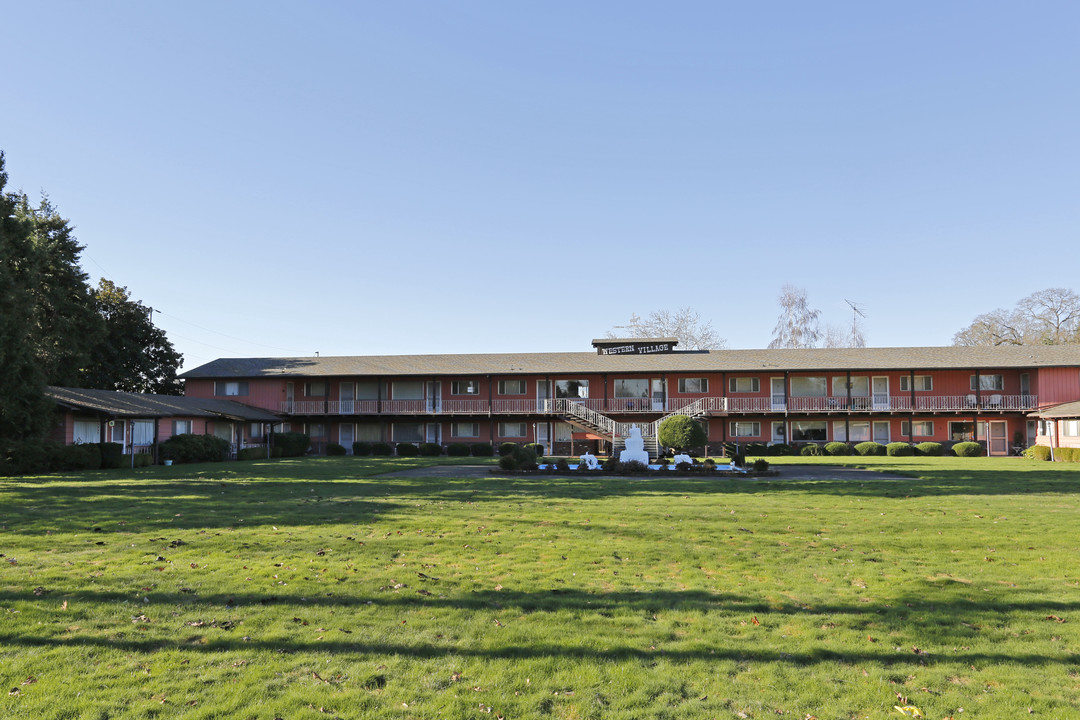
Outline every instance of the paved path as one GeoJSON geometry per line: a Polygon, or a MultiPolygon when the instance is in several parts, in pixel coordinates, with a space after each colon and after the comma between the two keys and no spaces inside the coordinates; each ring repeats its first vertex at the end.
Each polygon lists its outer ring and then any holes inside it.
{"type": "MultiPolygon", "coordinates": [[[[841,466],[811,465],[803,465],[795,466],[783,465],[773,467],[779,474],[762,477],[767,480],[780,479],[840,480],[847,481],[890,480],[912,479],[907,477],[861,469],[841,466]]],[[[491,470],[498,467],[494,465],[446,465],[411,469],[388,473],[385,477],[481,477],[490,475],[491,470]]],[[[742,480],[755,480],[755,476],[748,476],[742,480]]],[[[576,476],[576,472],[569,475],[576,476]]]]}

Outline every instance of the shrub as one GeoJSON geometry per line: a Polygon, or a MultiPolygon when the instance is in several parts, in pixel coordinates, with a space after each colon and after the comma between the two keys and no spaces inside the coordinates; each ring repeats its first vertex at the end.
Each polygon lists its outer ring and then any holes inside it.
{"type": "Polygon", "coordinates": [[[494,445],[487,443],[472,443],[470,447],[472,455],[478,457],[490,457],[494,456],[494,445]]]}
{"type": "Polygon", "coordinates": [[[537,458],[544,457],[544,447],[542,444],[534,443],[528,443],[523,447],[532,451],[537,458]]]}
{"type": "Polygon", "coordinates": [[[801,448],[800,455],[805,456],[822,456],[822,449],[820,445],[816,443],[808,443],[801,448]]]}
{"type": "Polygon", "coordinates": [[[1047,446],[1035,445],[1025,449],[1023,452],[1023,456],[1029,459],[1041,461],[1049,461],[1051,456],[1051,449],[1047,446]]]}
{"type": "Polygon", "coordinates": [[[123,447],[120,443],[104,442],[98,444],[101,457],[101,468],[118,468],[122,467],[123,451],[123,447]]]}
{"type": "Polygon", "coordinates": [[[419,446],[419,455],[426,457],[436,457],[442,455],[442,446],[437,443],[424,443],[419,446]]]}
{"type": "Polygon", "coordinates": [[[357,441],[352,444],[354,456],[367,456],[371,455],[373,446],[371,442],[361,441],[357,441]]]}
{"type": "Polygon", "coordinates": [[[617,470],[619,463],[617,459],[613,456],[606,459],[603,463],[601,468],[605,471],[612,472],[617,470]]]}
{"type": "Polygon", "coordinates": [[[326,454],[329,456],[343,456],[347,454],[346,448],[340,444],[331,442],[326,446],[326,454]]]}
{"type": "Polygon", "coordinates": [[[1066,447],[1062,447],[1054,449],[1054,454],[1056,462],[1073,463],[1080,462],[1080,448],[1066,447]]]}
{"type": "Polygon", "coordinates": [[[305,455],[308,451],[310,447],[310,438],[307,434],[296,432],[286,432],[273,434],[273,446],[281,448],[282,457],[296,457],[305,455]]]}
{"type": "Polygon", "coordinates": [[[568,472],[570,469],[568,460],[565,458],[559,458],[555,463],[555,469],[560,472],[568,472]]]}
{"type": "Polygon", "coordinates": [[[446,455],[453,457],[464,457],[470,455],[470,445],[467,443],[455,442],[447,445],[446,450],[446,455]]]}
{"type": "Polygon", "coordinates": [[[172,437],[161,444],[161,459],[166,460],[172,460],[176,463],[215,462],[227,459],[230,447],[229,441],[211,435],[179,434],[172,437]]]}
{"type": "Polygon", "coordinates": [[[702,446],[708,441],[706,433],[699,422],[686,415],[677,414],[666,418],[661,422],[657,431],[657,438],[660,445],[664,447],[670,447],[679,450],[702,446]]]}
{"type": "Polygon", "coordinates": [[[504,456],[512,454],[518,447],[518,444],[514,442],[503,442],[499,445],[498,452],[500,456],[504,456]]]}
{"type": "Polygon", "coordinates": [[[153,455],[148,453],[137,453],[133,456],[132,461],[133,467],[137,468],[148,467],[152,465],[153,461],[153,455]]]}
{"type": "Polygon", "coordinates": [[[886,447],[883,445],[872,441],[859,443],[853,448],[858,455],[865,456],[882,456],[886,455],[886,447]]]}
{"type": "Polygon", "coordinates": [[[528,449],[521,447],[516,447],[512,454],[519,470],[535,470],[537,467],[536,456],[534,452],[528,449]]]}
{"type": "Polygon", "coordinates": [[[769,447],[766,443],[756,442],[750,442],[745,445],[743,455],[764,455],[769,453],[769,447]]]}
{"type": "Polygon", "coordinates": [[[942,456],[944,453],[943,447],[940,442],[921,442],[915,446],[916,454],[924,456],[942,456]]]}
{"type": "Polygon", "coordinates": [[[887,454],[890,456],[902,457],[913,456],[915,453],[915,448],[910,444],[903,442],[891,442],[886,447],[887,454]]]}
{"type": "Polygon", "coordinates": [[[716,468],[716,463],[713,458],[709,457],[702,462],[706,469],[712,470],[716,468]]]}
{"type": "Polygon", "coordinates": [[[507,471],[512,471],[517,469],[516,461],[512,455],[505,455],[500,457],[498,464],[501,469],[507,471]]]}
{"type": "Polygon", "coordinates": [[[237,454],[237,460],[253,460],[264,459],[266,456],[266,448],[254,447],[240,449],[237,454]]]}
{"type": "Polygon", "coordinates": [[[388,443],[382,442],[373,443],[371,447],[371,454],[374,456],[389,456],[393,454],[394,450],[392,446],[388,443]]]}
{"type": "Polygon", "coordinates": [[[827,455],[834,456],[845,456],[850,455],[850,447],[847,443],[834,441],[828,443],[824,446],[824,450],[827,455]]]}
{"type": "Polygon", "coordinates": [[[753,464],[753,470],[759,472],[763,472],[768,470],[770,464],[766,459],[760,458],[755,460],[753,464]]]}
{"type": "Polygon", "coordinates": [[[792,447],[784,443],[775,443],[768,446],[768,454],[774,456],[786,456],[793,455],[794,451],[792,447]]]}
{"type": "Polygon", "coordinates": [[[46,471],[72,471],[97,469],[101,467],[101,456],[98,444],[84,444],[64,445],[50,441],[45,441],[42,446],[44,451],[46,466],[39,470],[46,471]]]}
{"type": "Polygon", "coordinates": [[[676,471],[690,471],[693,467],[693,463],[683,461],[676,464],[676,471]]]}
{"type": "Polygon", "coordinates": [[[408,443],[397,443],[396,450],[397,455],[401,457],[414,457],[419,455],[419,449],[416,444],[408,443]]]}
{"type": "Polygon", "coordinates": [[[952,449],[956,456],[961,457],[980,457],[983,453],[983,448],[980,442],[959,442],[954,445],[952,449]]]}
{"type": "Polygon", "coordinates": [[[629,474],[646,472],[648,469],[647,465],[637,460],[633,460],[625,462],[618,462],[616,466],[616,472],[623,474],[629,474]]]}

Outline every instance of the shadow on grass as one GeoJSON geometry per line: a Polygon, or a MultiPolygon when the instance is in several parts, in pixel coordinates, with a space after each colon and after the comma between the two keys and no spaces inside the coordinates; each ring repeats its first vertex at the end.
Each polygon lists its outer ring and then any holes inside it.
{"type": "MultiPolygon", "coordinates": [[[[566,634],[566,643],[516,641],[492,647],[448,640],[437,642],[375,642],[363,637],[354,639],[341,626],[319,631],[323,639],[310,641],[287,638],[245,638],[237,625],[204,627],[196,638],[129,637],[126,629],[109,637],[50,635],[40,624],[31,632],[0,631],[0,643],[12,648],[87,647],[151,653],[171,649],[199,652],[244,651],[395,655],[427,659],[451,655],[492,659],[557,657],[590,660],[724,660],[775,662],[803,665],[819,663],[868,661],[889,665],[912,666],[939,663],[998,663],[1039,666],[1080,664],[1080,656],[1063,645],[1060,653],[971,651],[970,646],[984,629],[994,632],[1010,620],[1025,622],[1080,609],[1080,602],[1051,602],[1031,593],[1016,600],[990,597],[975,603],[960,596],[969,590],[925,582],[913,593],[884,602],[778,607],[732,594],[697,591],[668,591],[609,593],[488,591],[441,597],[410,597],[392,593],[367,596],[341,595],[302,598],[255,594],[194,596],[151,593],[152,604],[131,603],[130,610],[141,612],[165,607],[190,614],[227,612],[239,619],[258,606],[279,606],[289,615],[327,608],[343,612],[342,617],[357,617],[366,607],[377,613],[389,607],[401,613],[416,609],[477,612],[552,613],[543,626],[563,622],[575,625],[612,617],[617,624],[658,622],[657,614],[694,611],[704,613],[713,627],[760,617],[760,641],[744,635],[720,647],[704,638],[667,641],[658,649],[652,636],[638,637],[639,646],[612,641],[610,635],[566,634]],[[839,632],[860,635],[871,631],[890,640],[839,650],[822,647],[784,652],[769,647],[782,641],[780,626],[803,615],[813,626],[827,620],[839,632]],[[901,638],[919,638],[927,647],[916,651],[901,638]]],[[[77,592],[64,596],[58,589],[47,601],[28,592],[0,592],[0,602],[58,603],[61,597],[79,603],[111,603],[131,601],[131,597],[113,593],[77,592]]],[[[163,620],[148,630],[169,633],[168,620],[163,620]]],[[[175,619],[178,636],[187,628],[175,619]]],[[[658,635],[669,637],[662,627],[658,635]]]]}

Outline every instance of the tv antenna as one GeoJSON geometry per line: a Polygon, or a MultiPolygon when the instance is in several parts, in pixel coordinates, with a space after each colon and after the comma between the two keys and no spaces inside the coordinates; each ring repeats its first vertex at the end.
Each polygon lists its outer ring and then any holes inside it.
{"type": "Polygon", "coordinates": [[[851,343],[851,347],[865,347],[865,342],[858,328],[858,317],[866,319],[866,315],[862,310],[859,303],[845,299],[845,301],[851,308],[853,312],[851,343]]]}

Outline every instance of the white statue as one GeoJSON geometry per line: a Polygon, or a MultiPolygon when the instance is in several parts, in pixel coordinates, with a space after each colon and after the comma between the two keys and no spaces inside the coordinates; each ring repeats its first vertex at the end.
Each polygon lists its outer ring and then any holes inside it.
{"type": "Polygon", "coordinates": [[[600,469],[600,464],[597,458],[589,452],[587,452],[580,456],[580,462],[589,470],[596,470],[600,469]]]}
{"type": "Polygon", "coordinates": [[[625,449],[620,452],[619,460],[621,462],[638,461],[648,466],[650,459],[648,453],[644,451],[644,441],[641,435],[641,431],[639,427],[633,425],[630,429],[629,434],[625,440],[625,449]]]}
{"type": "Polygon", "coordinates": [[[691,456],[684,454],[681,454],[673,456],[672,465],[677,466],[681,463],[687,463],[693,465],[693,459],[691,456]]]}

